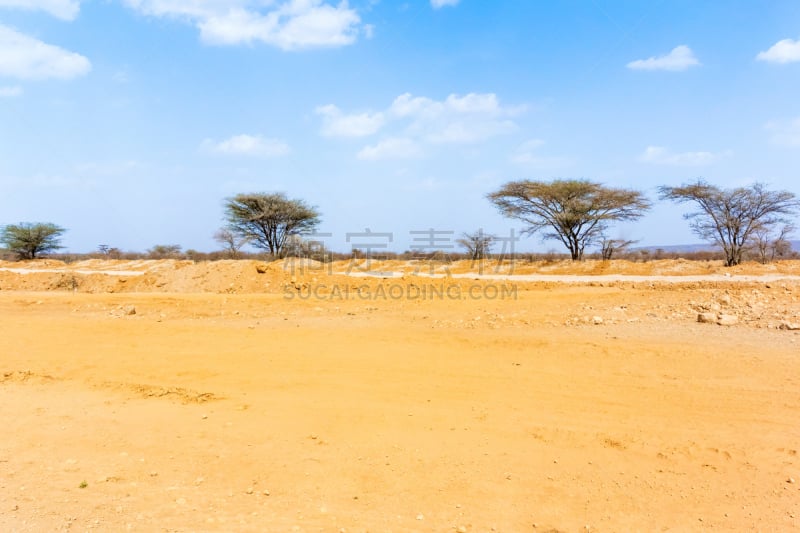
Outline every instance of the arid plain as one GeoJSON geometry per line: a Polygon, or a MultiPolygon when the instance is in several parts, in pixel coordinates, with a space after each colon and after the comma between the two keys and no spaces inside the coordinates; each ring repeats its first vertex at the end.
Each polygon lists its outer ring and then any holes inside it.
{"type": "Polygon", "coordinates": [[[276,262],[92,261],[68,264],[52,261],[0,264],[0,528],[4,531],[440,531],[445,532],[743,530],[782,531],[800,527],[800,261],[726,268],[716,261],[563,262],[487,265],[482,275],[470,264],[435,265],[393,262],[365,265],[276,262]]]}

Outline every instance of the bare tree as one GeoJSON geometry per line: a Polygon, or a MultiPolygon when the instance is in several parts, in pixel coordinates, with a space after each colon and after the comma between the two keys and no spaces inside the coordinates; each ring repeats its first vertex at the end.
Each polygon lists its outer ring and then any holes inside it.
{"type": "Polygon", "coordinates": [[[696,235],[705,240],[713,242],[723,249],[726,267],[741,264],[746,247],[759,231],[772,232],[777,226],[789,224],[787,217],[796,212],[800,205],[794,193],[787,191],[770,191],[761,183],[730,189],[723,189],[709,184],[700,178],[688,184],[676,187],[663,186],[659,188],[661,198],[675,201],[679,203],[690,202],[696,203],[700,209],[684,215],[696,235]]]}
{"type": "Polygon", "coordinates": [[[635,190],[612,188],[586,180],[555,180],[551,182],[531,181],[510,182],[487,196],[505,216],[520,219],[528,225],[523,231],[529,235],[545,229],[543,239],[560,240],[569,251],[573,260],[582,260],[586,246],[601,239],[610,222],[634,220],[640,218],[651,205],[641,192],[635,190]]]}
{"type": "Polygon", "coordinates": [[[238,259],[241,248],[247,244],[252,239],[249,237],[240,235],[228,228],[220,228],[213,236],[214,240],[222,246],[231,259],[238,259]]]}
{"type": "Polygon", "coordinates": [[[274,256],[282,257],[286,254],[284,248],[289,237],[310,232],[319,224],[319,211],[298,199],[288,199],[284,193],[255,193],[251,194],[240,194],[225,201],[225,210],[229,229],[243,238],[251,238],[253,245],[269,251],[274,256]]]}
{"type": "Polygon", "coordinates": [[[467,251],[467,253],[473,261],[485,259],[488,255],[497,238],[494,235],[483,233],[482,228],[472,233],[463,233],[461,238],[456,242],[467,251]]]}
{"type": "Polygon", "coordinates": [[[772,241],[771,245],[771,260],[773,260],[777,257],[788,257],[792,252],[792,243],[787,238],[795,229],[793,225],[784,225],[777,238],[772,241]]]}
{"type": "Polygon", "coordinates": [[[9,251],[15,253],[21,259],[34,259],[43,254],[63,248],[60,244],[60,238],[66,230],[52,223],[24,223],[4,226],[0,232],[0,244],[4,245],[9,251]]]}
{"type": "Polygon", "coordinates": [[[788,255],[791,250],[791,244],[787,238],[795,229],[793,225],[789,224],[785,224],[778,229],[777,233],[771,228],[759,228],[754,231],[752,242],[747,251],[758,257],[759,261],[764,264],[774,261],[778,257],[782,257],[788,255]]]}
{"type": "Polygon", "coordinates": [[[628,247],[638,242],[633,240],[615,239],[609,239],[603,236],[601,243],[601,258],[605,261],[611,260],[613,255],[624,252],[628,247]]]}
{"type": "Polygon", "coordinates": [[[106,244],[99,244],[98,247],[98,252],[100,253],[108,259],[119,259],[122,253],[120,249],[111,246],[106,244]]]}

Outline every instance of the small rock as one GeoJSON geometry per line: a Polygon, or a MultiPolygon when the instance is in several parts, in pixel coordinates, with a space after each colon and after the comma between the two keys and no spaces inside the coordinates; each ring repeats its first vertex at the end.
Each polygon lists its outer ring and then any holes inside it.
{"type": "Polygon", "coordinates": [[[458,526],[456,530],[457,532],[458,533],[467,533],[467,528],[464,526],[458,526]]]}
{"type": "Polygon", "coordinates": [[[270,266],[266,263],[260,263],[255,266],[257,273],[262,274],[267,272],[269,267],[270,266]]]}
{"type": "Polygon", "coordinates": [[[784,321],[779,324],[779,329],[784,330],[800,330],[800,324],[792,322],[786,321],[784,321]]]}
{"type": "Polygon", "coordinates": [[[270,491],[269,490],[265,490],[261,493],[265,496],[269,496],[270,495],[270,491]]]}
{"type": "Polygon", "coordinates": [[[127,305],[122,308],[123,314],[128,316],[136,314],[136,310],[135,306],[131,305],[127,305]]]}
{"type": "Polygon", "coordinates": [[[715,323],[717,320],[717,315],[714,313],[708,312],[698,313],[697,320],[700,323],[715,323]]]}
{"type": "Polygon", "coordinates": [[[247,494],[253,494],[254,492],[254,491],[253,487],[249,487],[246,491],[247,494]]]}
{"type": "Polygon", "coordinates": [[[717,320],[717,324],[721,326],[729,326],[734,325],[738,323],[738,317],[734,315],[721,314],[717,320]]]}
{"type": "Polygon", "coordinates": [[[424,520],[424,516],[423,514],[419,514],[416,516],[416,520],[424,520]]]}
{"type": "Polygon", "coordinates": [[[593,316],[592,319],[593,324],[598,325],[604,324],[603,323],[604,321],[602,317],[598,316],[593,316]]]}
{"type": "Polygon", "coordinates": [[[795,482],[795,479],[791,477],[790,476],[787,480],[787,483],[792,484],[796,483],[795,482]]]}

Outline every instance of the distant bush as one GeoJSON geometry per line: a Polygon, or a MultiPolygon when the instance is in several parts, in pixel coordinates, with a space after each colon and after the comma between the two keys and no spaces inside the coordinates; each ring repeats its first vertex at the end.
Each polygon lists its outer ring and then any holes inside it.
{"type": "Polygon", "coordinates": [[[186,257],[181,252],[182,246],[175,244],[170,244],[166,245],[157,245],[148,250],[148,257],[152,259],[180,259],[186,257]]]}

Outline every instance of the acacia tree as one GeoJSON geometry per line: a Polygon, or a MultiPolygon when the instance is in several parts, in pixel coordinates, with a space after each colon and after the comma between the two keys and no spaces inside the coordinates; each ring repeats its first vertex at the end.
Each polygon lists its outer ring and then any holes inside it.
{"type": "Polygon", "coordinates": [[[457,240],[458,244],[465,249],[472,260],[481,260],[487,257],[496,239],[494,235],[484,233],[480,229],[472,233],[463,233],[461,238],[457,240]]]}
{"type": "Polygon", "coordinates": [[[634,220],[640,218],[651,205],[640,191],[607,187],[601,184],[585,180],[556,180],[548,182],[526,180],[507,183],[499,190],[487,196],[505,216],[518,219],[528,225],[522,232],[531,234],[544,230],[543,239],[560,240],[570,252],[572,260],[581,260],[587,245],[601,239],[610,222],[634,220]]]}
{"type": "Polygon", "coordinates": [[[313,231],[320,222],[318,210],[299,199],[288,199],[284,193],[253,193],[249,194],[240,194],[225,201],[225,213],[229,229],[242,237],[250,240],[254,246],[267,250],[274,256],[283,258],[287,241],[290,236],[300,235],[313,231]]]}
{"type": "Polygon", "coordinates": [[[163,244],[161,245],[156,245],[146,251],[151,259],[176,259],[180,257],[182,246],[175,244],[163,244]]]}
{"type": "Polygon", "coordinates": [[[679,203],[692,202],[696,203],[700,209],[684,215],[696,235],[705,240],[713,242],[723,249],[726,266],[733,266],[741,263],[745,249],[751,240],[758,234],[768,233],[778,226],[790,224],[787,217],[796,212],[800,205],[794,193],[787,191],[770,191],[761,183],[730,189],[723,189],[709,184],[700,178],[695,181],[678,187],[663,186],[659,188],[661,198],[675,201],[679,203]]]}
{"type": "Polygon", "coordinates": [[[42,254],[61,249],[60,238],[66,230],[61,227],[51,223],[23,223],[5,226],[0,233],[0,242],[10,251],[17,254],[20,259],[34,259],[42,254]]]}

